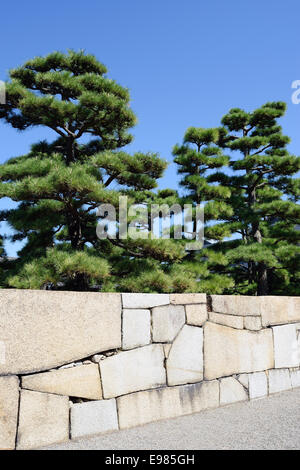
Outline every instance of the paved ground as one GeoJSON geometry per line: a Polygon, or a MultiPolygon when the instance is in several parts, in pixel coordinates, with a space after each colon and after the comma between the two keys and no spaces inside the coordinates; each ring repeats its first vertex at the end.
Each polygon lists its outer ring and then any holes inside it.
{"type": "Polygon", "coordinates": [[[300,387],[296,390],[289,391],[263,399],[250,402],[236,404],[225,407],[207,411],[197,414],[151,424],[136,428],[112,433],[87,439],[83,439],[47,448],[47,449],[80,450],[132,450],[136,449],[161,450],[239,449],[300,449],[300,387]]]}

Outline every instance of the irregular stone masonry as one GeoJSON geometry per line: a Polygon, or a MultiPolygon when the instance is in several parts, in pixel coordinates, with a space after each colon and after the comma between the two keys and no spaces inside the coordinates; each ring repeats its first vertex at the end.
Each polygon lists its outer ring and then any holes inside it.
{"type": "Polygon", "coordinates": [[[121,294],[4,290],[0,291],[0,449],[32,449],[71,439],[140,425],[251,399],[255,399],[300,386],[300,297],[286,297],[208,296],[202,294],[121,294]]]}

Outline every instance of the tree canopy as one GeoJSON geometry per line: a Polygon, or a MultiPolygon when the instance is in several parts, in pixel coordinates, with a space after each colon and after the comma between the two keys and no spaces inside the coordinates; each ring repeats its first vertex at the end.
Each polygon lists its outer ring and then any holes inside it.
{"type": "Polygon", "coordinates": [[[199,193],[205,203],[206,237],[214,242],[210,247],[197,254],[196,263],[200,265],[202,260],[207,271],[199,273],[201,283],[207,284],[209,290],[215,291],[215,281],[224,293],[256,294],[260,295],[277,294],[299,295],[300,257],[300,231],[296,229],[300,219],[299,197],[300,193],[300,179],[296,177],[300,167],[300,157],[290,154],[287,148],[290,139],[282,133],[282,129],[277,120],[284,115],[286,108],[285,102],[269,102],[250,113],[238,108],[231,109],[222,119],[222,127],[215,129],[189,129],[185,135],[183,147],[174,147],[175,161],[179,166],[179,173],[184,175],[181,184],[188,190],[187,196],[195,200],[199,193]],[[228,152],[229,157],[224,157],[222,151],[228,152]],[[208,224],[211,218],[218,223],[208,224]],[[197,148],[191,149],[190,144],[195,144],[197,148]],[[211,136],[206,142],[203,136],[211,136]]]}
{"type": "Polygon", "coordinates": [[[10,81],[6,84],[7,98],[5,105],[0,105],[0,118],[20,131],[36,126],[42,126],[52,130],[56,136],[52,142],[43,141],[33,144],[28,154],[12,158],[0,167],[0,197],[8,197],[19,204],[16,208],[2,212],[2,219],[7,221],[14,230],[12,241],[20,240],[27,241],[19,253],[19,259],[13,263],[5,281],[7,286],[21,288],[61,288],[75,290],[99,290],[168,291],[193,289],[193,281],[182,272],[180,277],[177,264],[184,257],[184,250],[170,240],[159,240],[143,239],[129,240],[111,239],[99,240],[96,235],[96,208],[101,204],[111,204],[118,208],[120,195],[127,195],[129,204],[147,203],[162,199],[161,194],[152,192],[167,165],[156,153],[140,153],[128,154],[122,149],[133,140],[130,131],[137,119],[130,107],[129,91],[107,77],[107,69],[94,56],[80,52],[70,51],[66,54],[55,52],[45,57],[37,57],[10,72],[10,81]]]}
{"type": "MultiPolygon", "coordinates": [[[[0,211],[0,221],[6,221],[14,231],[10,241],[24,241],[16,260],[2,259],[0,267],[0,284],[5,287],[142,292],[187,292],[230,293],[256,295],[279,294],[300,295],[300,210],[299,206],[300,180],[297,176],[300,166],[300,158],[288,152],[289,138],[283,134],[277,120],[285,114],[286,106],[283,102],[270,102],[251,112],[234,107],[223,118],[218,128],[188,128],[181,143],[173,148],[174,161],[178,169],[182,191],[171,189],[159,190],[157,181],[163,174],[168,164],[155,152],[129,154],[125,148],[133,139],[131,131],[137,119],[130,106],[130,91],[107,77],[107,68],[93,56],[82,51],[67,53],[55,52],[43,57],[37,57],[10,72],[10,78],[6,85],[6,104],[0,104],[0,119],[19,131],[39,126],[51,132],[54,139],[33,143],[28,154],[8,158],[0,167],[0,198],[8,197],[16,203],[16,208],[0,211]],[[113,205],[118,220],[120,196],[127,196],[128,204],[149,208],[151,203],[157,206],[189,203],[196,210],[197,205],[204,204],[206,245],[199,251],[185,251],[186,240],[156,239],[149,233],[145,234],[143,223],[137,225],[138,237],[124,238],[120,236],[120,223],[115,224],[116,236],[97,237],[97,220],[105,218],[105,213],[97,214],[97,208],[102,204],[113,205]]],[[[148,229],[154,221],[147,215],[148,229]]],[[[0,256],[5,255],[0,238],[0,256]]],[[[136,220],[136,215],[130,215],[128,222],[136,220]]],[[[157,217],[163,219],[161,211],[157,217]]]]}

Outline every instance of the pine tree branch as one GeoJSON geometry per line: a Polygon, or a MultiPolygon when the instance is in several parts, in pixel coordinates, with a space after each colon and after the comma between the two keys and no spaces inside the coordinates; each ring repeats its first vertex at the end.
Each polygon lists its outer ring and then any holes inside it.
{"type": "Polygon", "coordinates": [[[60,231],[64,225],[65,224],[61,224],[58,229],[53,232],[53,236],[54,235],[60,231]]]}
{"type": "Polygon", "coordinates": [[[61,137],[65,138],[66,136],[65,134],[56,127],[54,126],[49,126],[52,130],[58,133],[61,137]]]}
{"type": "Polygon", "coordinates": [[[85,213],[91,212],[90,211],[95,209],[99,206],[99,202],[98,202],[94,204],[90,204],[90,207],[87,209],[82,211],[85,213]]]}
{"type": "Polygon", "coordinates": [[[142,253],[137,253],[129,249],[123,244],[118,240],[107,237],[107,238],[113,245],[124,249],[126,252],[135,257],[141,258],[145,258],[144,254],[142,253]]]}
{"type": "Polygon", "coordinates": [[[116,177],[115,175],[111,175],[104,184],[105,187],[108,187],[116,177]]]}
{"type": "Polygon", "coordinates": [[[245,129],[245,134],[243,135],[247,136],[250,131],[256,126],[254,125],[253,125],[247,129],[245,129]]]}
{"type": "Polygon", "coordinates": [[[264,147],[260,150],[259,150],[256,152],[252,154],[249,154],[249,157],[254,157],[252,156],[258,155],[263,152],[269,148],[273,147],[271,146],[273,145],[269,144],[268,145],[264,147]]]}
{"type": "Polygon", "coordinates": [[[76,139],[80,138],[83,134],[88,128],[88,127],[86,124],[82,126],[78,131],[77,135],[76,136],[75,135],[76,139]]]}
{"type": "Polygon", "coordinates": [[[71,131],[70,130],[67,126],[63,126],[62,128],[66,131],[69,136],[75,139],[77,136],[71,131]]]}

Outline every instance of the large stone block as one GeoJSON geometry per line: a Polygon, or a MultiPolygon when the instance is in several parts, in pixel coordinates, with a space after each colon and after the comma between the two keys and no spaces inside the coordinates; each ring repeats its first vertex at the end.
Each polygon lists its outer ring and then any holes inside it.
{"type": "Polygon", "coordinates": [[[289,316],[290,322],[292,317],[292,321],[300,322],[300,296],[298,296],[292,298],[293,305],[292,314],[291,312],[289,316]]]}
{"type": "Polygon", "coordinates": [[[164,294],[132,293],[126,293],[122,295],[122,302],[123,308],[146,309],[152,308],[156,306],[166,305],[170,303],[170,298],[169,294],[164,294]]]}
{"type": "Polygon", "coordinates": [[[78,397],[87,399],[98,400],[102,399],[102,393],[99,369],[97,363],[58,370],[33,375],[23,376],[22,379],[22,388],[30,390],[74,397],[78,397]]]}
{"type": "Polygon", "coordinates": [[[170,302],[173,304],[185,305],[192,304],[206,304],[207,301],[206,294],[196,293],[188,293],[186,294],[171,294],[170,297],[170,302]]]}
{"type": "Polygon", "coordinates": [[[100,366],[104,398],[111,398],[137,391],[149,389],[161,386],[166,384],[166,375],[164,365],[164,351],[162,345],[156,344],[120,353],[101,361],[100,366]]]}
{"type": "Polygon", "coordinates": [[[21,393],[19,423],[17,445],[17,449],[23,450],[27,450],[65,441],[69,439],[69,401],[68,397],[25,390],[22,390],[21,393]]]}
{"type": "Polygon", "coordinates": [[[248,395],[243,386],[239,381],[232,377],[228,377],[221,380],[220,385],[220,405],[225,405],[237,402],[248,400],[248,395]]]}
{"type": "Polygon", "coordinates": [[[154,307],[152,313],[152,333],[154,342],[172,342],[182,327],[185,323],[185,313],[184,306],[176,305],[168,305],[170,306],[154,307]]]}
{"type": "Polygon", "coordinates": [[[262,322],[264,326],[285,324],[300,321],[300,297],[271,296],[267,296],[265,297],[260,297],[261,306],[262,322]]]}
{"type": "Polygon", "coordinates": [[[291,382],[292,388],[300,387],[300,370],[291,370],[290,372],[291,382]]]}
{"type": "Polygon", "coordinates": [[[207,306],[206,304],[190,304],[192,305],[187,305],[185,306],[186,316],[186,320],[187,324],[194,326],[201,326],[204,324],[208,317],[207,306]]]}
{"type": "Polygon", "coordinates": [[[176,387],[169,387],[126,395],[117,399],[119,414],[119,418],[120,428],[122,429],[145,424],[163,419],[167,419],[199,412],[206,409],[219,407],[219,384],[217,380],[211,382],[205,382],[189,385],[184,385],[176,387]]]}
{"type": "Polygon", "coordinates": [[[276,369],[268,371],[269,381],[269,392],[270,394],[279,392],[291,389],[292,387],[291,379],[290,374],[288,369],[276,369]]]}
{"type": "Polygon", "coordinates": [[[275,368],[296,367],[300,365],[299,362],[300,362],[298,346],[297,335],[297,329],[295,324],[285,325],[272,327],[274,336],[274,344],[275,364],[275,368]]]}
{"type": "Polygon", "coordinates": [[[244,317],[235,315],[230,315],[217,313],[213,312],[209,312],[209,319],[211,322],[237,329],[243,329],[244,323],[244,317]]]}
{"type": "Polygon", "coordinates": [[[5,377],[0,377],[0,450],[13,450],[15,447],[18,414],[19,392],[19,381],[17,377],[13,376],[9,376],[5,377]]]}
{"type": "Polygon", "coordinates": [[[94,354],[101,351],[121,347],[121,301],[120,294],[49,291],[19,290],[0,290],[0,338],[5,346],[6,359],[4,364],[0,362],[0,375],[11,374],[22,374],[47,370],[94,354]]]}
{"type": "Polygon", "coordinates": [[[185,325],[176,338],[170,350],[166,364],[167,372],[168,385],[175,385],[199,382],[203,379],[203,332],[202,328],[185,325]]]}
{"type": "Polygon", "coordinates": [[[142,309],[124,309],[122,316],[123,317],[122,324],[122,349],[126,350],[131,349],[149,344],[151,341],[151,317],[150,310],[142,309]]]}
{"type": "Polygon", "coordinates": [[[72,439],[106,432],[116,430],[118,429],[118,421],[116,405],[116,399],[112,399],[110,400],[92,401],[83,403],[73,404],[71,408],[71,435],[72,439]]]}
{"type": "Polygon", "coordinates": [[[212,303],[212,311],[214,312],[233,315],[244,316],[260,316],[260,302],[259,297],[251,296],[227,295],[211,295],[212,303]]]}
{"type": "Polygon", "coordinates": [[[271,329],[265,329],[258,332],[252,332],[245,330],[239,330],[208,322],[204,326],[204,377],[209,380],[220,377],[229,376],[235,374],[260,371],[270,369],[274,367],[273,339],[271,329]]]}
{"type": "Polygon", "coordinates": [[[254,317],[246,316],[248,317],[244,317],[244,328],[253,331],[259,331],[261,328],[262,330],[262,322],[261,317],[254,317]]]}
{"type": "Polygon", "coordinates": [[[249,391],[250,399],[260,398],[268,395],[268,383],[267,376],[265,372],[255,372],[257,373],[249,374],[249,391]]]}

